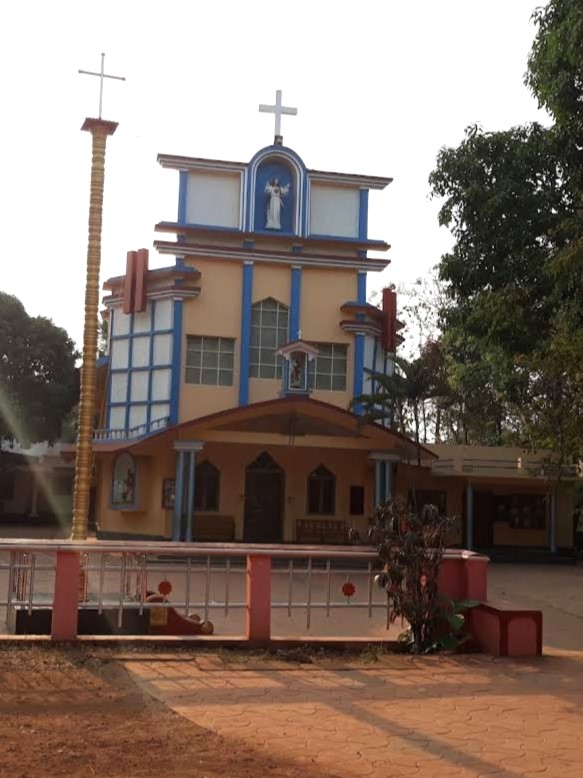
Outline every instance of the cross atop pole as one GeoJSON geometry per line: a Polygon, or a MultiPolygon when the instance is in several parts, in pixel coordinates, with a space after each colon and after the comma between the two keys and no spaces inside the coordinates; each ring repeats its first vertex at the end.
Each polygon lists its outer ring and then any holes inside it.
{"type": "Polygon", "coordinates": [[[104,83],[104,78],[108,78],[117,80],[126,81],[125,77],[110,75],[104,73],[104,62],[105,54],[101,53],[101,71],[97,72],[87,71],[79,69],[77,73],[100,77],[99,107],[99,114],[98,118],[101,119],[102,117],[103,81],[104,83]]]}
{"type": "Polygon", "coordinates": [[[275,136],[274,143],[281,145],[283,141],[281,133],[281,117],[283,114],[290,115],[297,115],[297,108],[282,106],[282,91],[277,89],[275,105],[269,105],[259,104],[259,112],[271,113],[275,114],[275,136]]]}

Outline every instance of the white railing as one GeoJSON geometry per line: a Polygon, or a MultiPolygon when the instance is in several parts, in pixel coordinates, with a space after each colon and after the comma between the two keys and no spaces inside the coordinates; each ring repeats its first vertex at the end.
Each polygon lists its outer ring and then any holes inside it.
{"type": "Polygon", "coordinates": [[[102,441],[123,440],[127,440],[136,439],[163,429],[167,427],[170,423],[170,417],[164,417],[129,429],[121,428],[108,428],[95,430],[93,438],[96,442],[102,441]]]}

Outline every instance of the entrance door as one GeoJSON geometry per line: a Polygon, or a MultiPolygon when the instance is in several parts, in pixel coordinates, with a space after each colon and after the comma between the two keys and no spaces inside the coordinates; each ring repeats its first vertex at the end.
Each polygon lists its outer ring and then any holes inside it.
{"type": "Polygon", "coordinates": [[[493,524],[495,516],[495,503],[493,494],[490,492],[475,492],[474,497],[474,547],[480,549],[487,549],[493,547],[493,524]]]}
{"type": "Polygon", "coordinates": [[[265,542],[277,543],[282,541],[282,527],[284,492],[284,472],[267,453],[263,453],[246,469],[244,530],[244,541],[258,543],[265,542]]]}

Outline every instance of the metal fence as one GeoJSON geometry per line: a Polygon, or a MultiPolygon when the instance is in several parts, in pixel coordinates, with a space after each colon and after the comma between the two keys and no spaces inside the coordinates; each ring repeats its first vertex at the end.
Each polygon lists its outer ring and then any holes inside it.
{"type": "MultiPolygon", "coordinates": [[[[386,592],[374,583],[379,567],[377,552],[367,547],[264,546],[239,544],[210,544],[46,541],[32,542],[4,540],[0,542],[0,632],[13,633],[17,621],[38,611],[51,612],[53,625],[63,609],[73,610],[81,621],[83,613],[106,614],[112,631],[131,635],[138,616],[147,633],[163,612],[173,611],[173,623],[184,627],[184,620],[202,625],[198,634],[249,639],[258,623],[260,634],[285,638],[306,636],[386,638],[390,622],[390,605],[386,592]]],[[[463,563],[484,557],[464,551],[447,551],[444,562],[463,563]]],[[[184,634],[179,626],[175,634],[184,634]]]]}

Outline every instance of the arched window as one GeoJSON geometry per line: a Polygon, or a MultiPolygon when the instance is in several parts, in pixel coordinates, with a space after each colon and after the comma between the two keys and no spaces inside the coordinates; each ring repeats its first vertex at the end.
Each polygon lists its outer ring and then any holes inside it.
{"type": "Polygon", "coordinates": [[[328,470],[325,466],[321,465],[308,476],[308,513],[319,515],[335,515],[335,507],[336,479],[332,472],[328,470]]]}
{"type": "Polygon", "coordinates": [[[219,511],[220,485],[220,472],[214,465],[206,460],[197,465],[196,470],[195,505],[195,510],[210,511],[219,511]]]}
{"type": "Polygon", "coordinates": [[[251,339],[249,375],[253,377],[274,379],[282,377],[282,357],[276,353],[288,340],[289,314],[289,308],[272,298],[267,298],[251,306],[251,339]]]}
{"type": "Polygon", "coordinates": [[[114,463],[113,472],[111,498],[111,502],[113,506],[129,507],[135,505],[136,499],[136,480],[137,470],[135,462],[132,456],[128,453],[123,453],[118,455],[114,463]]]}

